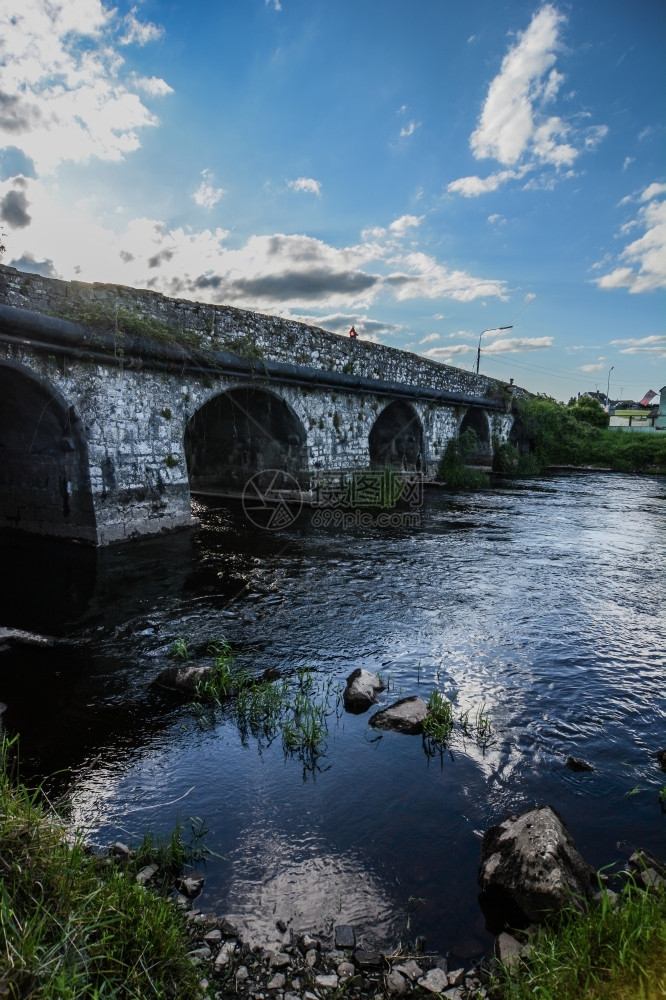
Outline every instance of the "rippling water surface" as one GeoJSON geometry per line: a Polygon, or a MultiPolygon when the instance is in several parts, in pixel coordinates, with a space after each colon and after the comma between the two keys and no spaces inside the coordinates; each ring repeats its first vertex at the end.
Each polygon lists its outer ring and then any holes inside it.
{"type": "Polygon", "coordinates": [[[54,634],[70,641],[56,650],[3,652],[0,699],[6,703],[5,728],[20,733],[25,770],[40,775],[63,769],[71,778],[74,816],[98,845],[171,829],[176,818],[204,817],[211,856],[200,907],[233,917],[256,942],[279,941],[278,918],[296,929],[327,933],[335,923],[352,923],[362,939],[389,944],[424,933],[429,945],[465,959],[482,953],[491,940],[478,905],[476,880],[481,832],[508,813],[548,802],[563,814],[585,858],[596,866],[623,859],[634,844],[664,853],[666,823],[657,796],[666,779],[656,766],[654,752],[666,744],[666,480],[590,473],[560,475],[471,495],[427,492],[419,528],[313,528],[307,512],[284,533],[261,532],[246,521],[240,508],[213,502],[195,504],[202,524],[197,531],[94,554],[71,547],[4,540],[6,579],[13,581],[3,617],[6,624],[54,634]],[[241,734],[230,713],[202,717],[152,685],[176,637],[187,635],[195,642],[222,634],[258,672],[271,665],[288,675],[308,665],[334,692],[356,666],[387,675],[391,683],[382,703],[417,693],[427,699],[434,686],[456,698],[460,713],[486,706],[494,731],[488,746],[457,734],[448,753],[428,757],[420,737],[378,733],[367,726],[368,715],[348,716],[331,702],[327,748],[313,770],[283,753],[281,742],[241,734]],[[575,773],[564,765],[569,754],[591,762],[594,773],[575,773]]]}

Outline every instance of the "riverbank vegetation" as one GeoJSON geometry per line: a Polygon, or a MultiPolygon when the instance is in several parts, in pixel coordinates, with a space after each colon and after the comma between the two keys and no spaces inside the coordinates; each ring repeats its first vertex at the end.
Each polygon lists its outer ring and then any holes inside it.
{"type": "Polygon", "coordinates": [[[510,443],[495,448],[494,469],[498,472],[520,476],[538,474],[549,466],[597,467],[622,472],[666,472],[666,432],[629,433],[608,428],[608,416],[596,400],[584,397],[565,406],[548,397],[539,396],[517,402],[517,422],[521,430],[523,442],[529,446],[529,453],[521,453],[510,443]]]}
{"type": "Polygon", "coordinates": [[[451,439],[447,444],[444,454],[439,465],[437,478],[445,482],[449,489],[483,489],[489,485],[489,476],[485,471],[471,467],[467,464],[477,448],[477,436],[473,428],[468,428],[456,438],[451,439]]]}
{"type": "Polygon", "coordinates": [[[632,874],[628,879],[621,893],[617,896],[604,890],[598,903],[589,905],[585,914],[573,907],[565,912],[556,925],[542,928],[532,939],[527,956],[517,965],[499,966],[493,975],[490,994],[494,1000],[579,1000],[659,1000],[666,995],[666,886],[646,890],[632,874]]]}
{"type": "Polygon", "coordinates": [[[5,739],[1,748],[0,777],[0,996],[38,1000],[135,1000],[160,997],[166,1000],[189,1000],[200,996],[199,976],[188,956],[188,937],[184,917],[169,899],[136,882],[138,871],[152,860],[170,880],[193,857],[177,831],[169,842],[161,843],[147,836],[136,854],[123,854],[120,860],[98,857],[88,849],[80,836],[72,833],[40,794],[11,779],[16,763],[16,743],[5,739]]]}

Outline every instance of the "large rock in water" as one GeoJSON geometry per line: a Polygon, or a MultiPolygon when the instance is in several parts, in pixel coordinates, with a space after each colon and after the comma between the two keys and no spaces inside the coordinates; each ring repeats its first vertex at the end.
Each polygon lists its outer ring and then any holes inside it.
{"type": "Polygon", "coordinates": [[[408,734],[422,734],[424,721],[428,714],[428,708],[426,702],[417,696],[402,699],[387,708],[375,713],[369,720],[369,724],[378,729],[395,731],[408,734]]]}
{"type": "Polygon", "coordinates": [[[564,823],[550,806],[540,806],[517,816],[510,816],[502,823],[488,830],[483,837],[479,883],[483,891],[505,900],[509,906],[517,907],[529,921],[540,921],[549,913],[558,912],[569,905],[583,909],[583,900],[591,894],[591,882],[594,872],[584,861],[564,823]]]}
{"type": "Polygon", "coordinates": [[[156,678],[157,684],[168,689],[194,695],[200,682],[205,681],[213,671],[213,663],[198,665],[188,663],[170,666],[162,671],[156,678]]]}
{"type": "Polygon", "coordinates": [[[378,694],[386,688],[384,682],[377,676],[364,669],[358,668],[349,675],[343,695],[344,708],[352,714],[360,714],[365,711],[376,702],[378,694]]]}

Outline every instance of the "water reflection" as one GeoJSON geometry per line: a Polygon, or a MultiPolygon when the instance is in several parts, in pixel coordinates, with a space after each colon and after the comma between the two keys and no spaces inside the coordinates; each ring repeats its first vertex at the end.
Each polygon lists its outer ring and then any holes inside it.
{"type": "Polygon", "coordinates": [[[561,810],[588,861],[597,866],[614,860],[617,840],[660,852],[665,824],[656,796],[663,781],[653,754],[664,743],[666,631],[664,589],[653,582],[666,554],[663,480],[593,475],[564,476],[456,499],[440,491],[426,496],[421,528],[409,532],[357,527],[347,533],[313,527],[305,515],[285,533],[259,532],[245,522],[240,507],[201,503],[199,531],[64,560],[59,591],[60,556],[44,587],[25,576],[6,611],[9,625],[53,631],[71,642],[54,650],[4,653],[0,700],[9,705],[4,721],[23,736],[23,749],[36,773],[69,766],[75,774],[74,815],[93,829],[96,842],[139,836],[145,826],[169,832],[177,816],[202,816],[210,828],[209,845],[223,860],[210,859],[202,906],[236,914],[253,936],[265,933],[276,916],[308,929],[346,921],[369,933],[404,934],[408,898],[424,899],[412,917],[412,931],[465,957],[489,942],[477,904],[478,833],[513,810],[546,801],[561,810]],[[194,644],[223,633],[253,670],[277,666],[287,675],[307,665],[337,685],[358,666],[391,678],[385,701],[417,693],[426,699],[433,687],[458,698],[459,712],[485,707],[493,721],[493,741],[484,748],[458,735],[441,758],[427,759],[419,739],[389,734],[376,742],[365,717],[342,716],[329,735],[325,768],[304,782],[301,763],[283,756],[279,739],[268,745],[241,737],[230,713],[201,729],[193,712],[152,687],[175,637],[188,635],[194,644]],[[564,763],[568,755],[586,758],[596,770],[575,774],[564,763]]]}

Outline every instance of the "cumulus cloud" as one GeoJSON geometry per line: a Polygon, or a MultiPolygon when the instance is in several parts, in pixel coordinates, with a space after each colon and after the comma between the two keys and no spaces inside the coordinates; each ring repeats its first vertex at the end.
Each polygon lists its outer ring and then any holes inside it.
{"type": "Polygon", "coordinates": [[[321,183],[315,179],[303,177],[301,177],[287,182],[288,187],[295,191],[309,193],[320,196],[321,192],[321,183]]]}
{"type": "Polygon", "coordinates": [[[642,235],[627,245],[619,255],[618,267],[594,280],[598,287],[605,290],[621,288],[628,288],[631,293],[647,292],[666,287],[666,200],[660,200],[666,192],[666,184],[655,182],[647,187],[638,197],[640,203],[636,217],[624,224],[621,231],[625,233],[638,226],[643,231],[642,235]]]}
{"type": "Polygon", "coordinates": [[[144,77],[132,76],[133,83],[136,88],[151,96],[160,97],[165,96],[174,92],[173,88],[162,79],[154,76],[150,77],[144,77]]]}
{"type": "Polygon", "coordinates": [[[206,208],[211,208],[220,201],[226,192],[223,188],[217,188],[213,186],[214,175],[208,168],[204,168],[201,172],[202,180],[192,195],[193,199],[197,205],[206,208]]]}
{"type": "Polygon", "coordinates": [[[138,8],[135,5],[126,16],[124,20],[125,32],[119,40],[122,45],[136,44],[143,46],[161,37],[163,33],[163,28],[150,22],[142,22],[136,17],[138,8]]]}
{"type": "Polygon", "coordinates": [[[566,19],[553,5],[546,3],[536,13],[527,29],[518,35],[518,41],[510,47],[502,62],[499,74],[491,81],[478,123],[470,138],[470,149],[477,160],[494,159],[505,168],[483,179],[475,176],[461,178],[447,185],[450,192],[473,197],[495,190],[502,184],[523,176],[527,170],[550,167],[560,170],[573,164],[582,149],[594,150],[609,131],[605,125],[589,126],[579,134],[573,124],[548,111],[557,99],[564,77],[555,66],[557,55],[562,46],[561,31],[566,19]]]}
{"type": "Polygon", "coordinates": [[[496,190],[503,184],[512,179],[521,179],[527,171],[527,166],[517,170],[504,170],[488,175],[485,179],[475,175],[460,178],[448,184],[447,189],[450,193],[458,193],[465,197],[477,197],[483,194],[496,190]]]}
{"type": "Polygon", "coordinates": [[[389,226],[389,232],[397,237],[403,237],[408,230],[418,227],[425,217],[423,215],[417,216],[405,214],[392,222],[389,226]]]}
{"type": "MultiPolygon", "coordinates": [[[[37,173],[53,172],[64,159],[82,163],[94,156],[106,160],[119,160],[139,146],[139,130],[156,125],[157,120],[134,91],[139,88],[129,74],[123,77],[123,60],[117,47],[133,32],[140,32],[135,14],[130,14],[122,37],[115,10],[106,9],[99,0],[23,0],[13,11],[6,5],[0,11],[0,62],[3,66],[2,95],[0,102],[0,136],[5,133],[35,165],[37,173]]],[[[141,86],[155,94],[161,89],[156,77],[141,86]]],[[[142,35],[145,43],[155,36],[152,27],[142,35]]],[[[168,92],[168,85],[164,84],[161,92],[168,92]]]]}
{"type": "Polygon", "coordinates": [[[11,260],[10,265],[18,270],[41,275],[45,277],[59,277],[52,260],[48,259],[37,261],[32,254],[25,254],[22,256],[11,260]]]}
{"type": "Polygon", "coordinates": [[[484,347],[484,353],[498,354],[505,353],[513,353],[525,351],[543,350],[552,347],[554,338],[551,336],[536,338],[516,338],[518,337],[499,339],[494,341],[484,347]]]}
{"type": "Polygon", "coordinates": [[[440,339],[440,335],[437,333],[432,333],[422,338],[419,342],[419,346],[436,341],[440,339]]]}
{"type": "Polygon", "coordinates": [[[28,201],[25,191],[15,187],[9,190],[0,201],[0,217],[10,226],[17,228],[22,228],[28,226],[31,220],[31,216],[27,213],[28,201]]]}
{"type": "Polygon", "coordinates": [[[426,356],[439,361],[449,360],[457,356],[471,353],[476,350],[473,345],[465,344],[458,344],[445,347],[432,348],[422,353],[426,356]]]}

